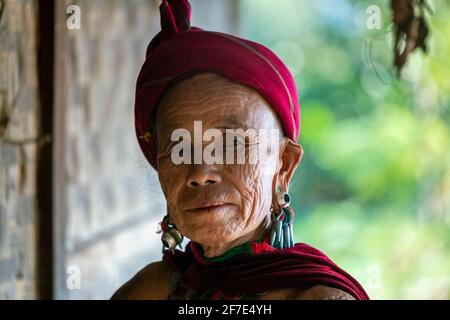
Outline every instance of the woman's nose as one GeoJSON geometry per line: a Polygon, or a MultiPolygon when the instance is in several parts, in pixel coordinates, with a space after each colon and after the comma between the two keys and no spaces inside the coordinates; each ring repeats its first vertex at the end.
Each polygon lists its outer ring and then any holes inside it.
{"type": "Polygon", "coordinates": [[[187,178],[187,187],[195,187],[204,186],[209,184],[213,184],[220,183],[222,179],[219,173],[213,166],[200,164],[195,164],[191,166],[190,171],[187,178]]]}

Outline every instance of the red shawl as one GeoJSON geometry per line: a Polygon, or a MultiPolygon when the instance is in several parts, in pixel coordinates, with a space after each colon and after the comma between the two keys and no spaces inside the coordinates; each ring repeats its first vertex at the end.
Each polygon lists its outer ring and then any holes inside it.
{"type": "Polygon", "coordinates": [[[230,294],[257,293],[292,288],[302,289],[318,285],[323,285],[336,288],[345,291],[358,300],[369,300],[369,297],[362,286],[351,276],[339,267],[320,251],[306,244],[298,243],[293,247],[281,250],[273,248],[265,242],[261,243],[252,243],[252,254],[246,254],[233,257],[224,261],[211,263],[202,258],[200,245],[190,241],[184,253],[177,249],[173,255],[168,251],[164,252],[163,260],[167,262],[173,269],[182,274],[180,281],[181,285],[190,290],[201,293],[209,289],[230,294]]]}

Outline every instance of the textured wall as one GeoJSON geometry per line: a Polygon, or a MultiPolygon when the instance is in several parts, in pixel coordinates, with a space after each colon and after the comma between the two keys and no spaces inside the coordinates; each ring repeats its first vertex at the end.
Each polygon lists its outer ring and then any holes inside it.
{"type": "Polygon", "coordinates": [[[37,131],[37,113],[38,109],[36,55],[36,1],[27,0],[0,1],[0,159],[0,299],[31,299],[36,297],[35,288],[36,273],[35,269],[35,235],[36,215],[35,211],[36,145],[31,141],[35,138],[37,131]]]}
{"type": "MultiPolygon", "coordinates": [[[[159,235],[155,234],[160,220],[165,213],[165,205],[156,176],[141,154],[134,135],[133,110],[135,81],[144,57],[147,44],[159,29],[159,0],[83,0],[73,1],[57,0],[55,35],[56,42],[54,128],[52,138],[54,149],[54,176],[49,178],[54,182],[55,190],[53,195],[55,232],[53,241],[56,249],[55,262],[55,298],[109,298],[119,286],[145,265],[161,257],[159,235]],[[81,10],[81,30],[69,30],[66,26],[67,6],[77,4],[81,10]]],[[[38,91],[36,58],[37,0],[0,0],[0,283],[0,299],[36,298],[36,257],[41,253],[36,251],[37,218],[39,214],[36,210],[36,138],[38,123],[38,91]]],[[[201,27],[236,33],[236,1],[222,0],[213,1],[193,0],[193,23],[201,27]]]]}
{"type": "Polygon", "coordinates": [[[159,247],[156,240],[157,220],[164,212],[164,202],[158,191],[155,177],[143,160],[135,142],[132,111],[134,86],[140,63],[148,41],[158,25],[156,2],[142,0],[124,1],[99,0],[67,1],[66,5],[77,4],[81,11],[81,30],[60,29],[64,34],[64,51],[56,53],[62,55],[63,63],[56,68],[64,70],[63,82],[57,83],[56,92],[66,92],[61,104],[56,107],[57,119],[63,117],[65,125],[58,135],[65,137],[61,146],[64,152],[62,170],[56,173],[63,176],[62,192],[65,192],[65,213],[58,210],[57,214],[66,216],[58,226],[62,231],[64,245],[56,271],[63,276],[58,279],[57,298],[109,298],[118,286],[140,268],[149,262],[158,258],[159,247]],[[74,280],[73,276],[79,276],[81,281],[74,280]]]}
{"type": "MultiPolygon", "coordinates": [[[[159,29],[159,1],[133,0],[86,0],[65,2],[78,5],[81,11],[81,30],[60,29],[63,43],[58,53],[63,62],[56,67],[63,70],[63,75],[57,83],[56,92],[62,93],[56,108],[57,118],[62,118],[65,123],[57,134],[65,139],[60,145],[63,150],[63,169],[56,174],[62,175],[60,192],[64,192],[66,199],[56,214],[65,216],[58,225],[64,245],[57,260],[58,285],[57,296],[61,298],[109,298],[115,290],[141,268],[150,262],[161,259],[160,237],[156,233],[158,224],[165,212],[165,205],[155,173],[145,161],[138,147],[134,132],[134,89],[136,78],[143,61],[147,44],[159,29]],[[72,281],[76,274],[80,276],[81,282],[72,281]]],[[[192,1],[195,24],[201,25],[207,16],[207,26],[214,26],[215,14],[218,28],[225,31],[235,30],[231,18],[235,1],[192,1]],[[229,28],[224,30],[228,15],[229,28]]]]}

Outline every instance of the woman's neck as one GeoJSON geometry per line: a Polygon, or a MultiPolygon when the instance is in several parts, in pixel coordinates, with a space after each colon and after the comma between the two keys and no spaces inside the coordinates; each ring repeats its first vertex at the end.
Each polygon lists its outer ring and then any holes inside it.
{"type": "Polygon", "coordinates": [[[270,229],[271,225],[270,215],[267,215],[256,229],[234,240],[227,243],[222,243],[214,246],[206,245],[201,244],[205,257],[210,258],[216,257],[221,255],[230,249],[236,247],[245,243],[250,242],[261,240],[267,233],[270,229]]]}

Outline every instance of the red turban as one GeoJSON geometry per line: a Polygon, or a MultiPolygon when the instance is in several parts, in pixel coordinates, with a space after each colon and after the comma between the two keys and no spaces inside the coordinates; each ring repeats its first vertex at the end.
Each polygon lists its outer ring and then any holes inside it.
{"type": "Polygon", "coordinates": [[[225,33],[206,31],[190,25],[190,3],[186,0],[164,0],[160,6],[162,30],[153,38],[148,47],[145,61],[139,75],[136,86],[135,109],[135,128],[140,146],[149,163],[156,169],[156,135],[151,130],[151,119],[160,99],[167,88],[183,76],[190,73],[199,71],[214,72],[224,76],[235,82],[249,86],[261,94],[271,106],[278,116],[282,124],[286,136],[297,142],[300,128],[300,108],[294,79],[285,64],[268,48],[260,44],[225,33]]]}

